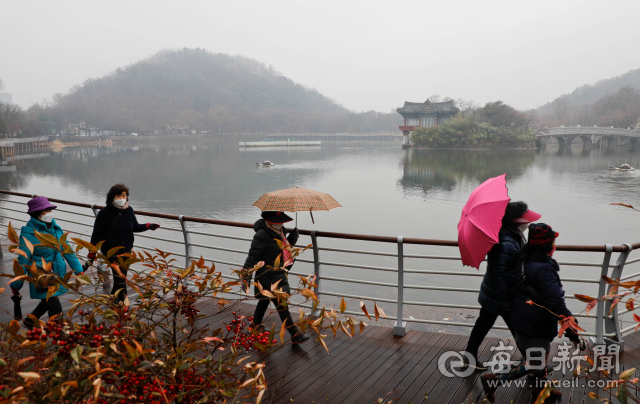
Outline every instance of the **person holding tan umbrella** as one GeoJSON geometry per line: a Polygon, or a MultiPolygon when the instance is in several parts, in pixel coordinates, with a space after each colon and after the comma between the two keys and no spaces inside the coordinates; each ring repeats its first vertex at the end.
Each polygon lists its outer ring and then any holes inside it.
{"type": "MultiPolygon", "coordinates": [[[[248,256],[243,266],[246,270],[252,267],[262,260],[266,264],[255,273],[255,279],[263,289],[270,290],[272,284],[279,282],[277,286],[284,292],[290,295],[290,286],[288,282],[287,272],[294,263],[290,252],[286,247],[290,245],[295,245],[299,237],[299,233],[296,226],[287,237],[284,224],[294,220],[283,211],[291,212],[321,210],[327,211],[341,206],[334,198],[327,194],[295,187],[288,189],[266,193],[259,198],[253,205],[262,210],[262,218],[255,222],[254,226],[255,234],[253,238],[248,256]],[[277,258],[280,263],[279,268],[274,268],[277,258]]],[[[277,299],[264,296],[256,285],[254,289],[255,296],[259,299],[253,317],[253,323],[255,327],[260,326],[271,301],[276,307],[282,322],[286,324],[287,329],[292,337],[292,344],[300,344],[309,339],[306,335],[300,334],[292,319],[288,309],[280,304],[277,299]]],[[[252,279],[243,279],[244,284],[248,284],[252,279]]]]}
{"type": "MultiPolygon", "coordinates": [[[[253,238],[248,256],[243,266],[246,270],[253,267],[261,260],[266,264],[255,272],[255,280],[263,289],[270,290],[272,284],[278,283],[277,287],[287,294],[291,294],[287,273],[293,264],[290,251],[285,248],[281,248],[276,240],[280,240],[283,247],[295,244],[300,236],[297,228],[290,232],[289,236],[285,237],[284,223],[294,220],[282,211],[262,211],[262,218],[255,222],[254,226],[255,234],[253,238]],[[275,262],[278,258],[281,264],[277,267],[275,262]]],[[[292,344],[301,344],[308,340],[308,336],[300,333],[292,318],[288,308],[282,305],[277,298],[271,298],[263,295],[258,287],[254,286],[255,297],[259,299],[253,315],[253,327],[260,327],[269,304],[273,303],[277,310],[281,320],[285,325],[292,338],[292,344]]],[[[247,287],[251,279],[242,279],[247,287]]]]}

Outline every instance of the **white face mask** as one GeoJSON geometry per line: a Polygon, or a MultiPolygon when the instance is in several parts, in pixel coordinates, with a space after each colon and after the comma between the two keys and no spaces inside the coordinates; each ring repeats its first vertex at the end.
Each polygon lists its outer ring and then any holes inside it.
{"type": "Polygon", "coordinates": [[[126,204],[127,200],[128,199],[114,199],[114,204],[119,207],[123,207],[126,204]]]}
{"type": "Polygon", "coordinates": [[[528,229],[529,223],[523,223],[518,226],[518,230],[522,233],[524,234],[524,232],[528,229]]]}
{"type": "Polygon", "coordinates": [[[41,221],[47,223],[51,223],[54,217],[53,212],[50,212],[46,214],[43,214],[40,218],[41,221]]]}
{"type": "Polygon", "coordinates": [[[270,226],[277,230],[280,230],[283,226],[283,224],[279,224],[271,223],[270,226]]]}

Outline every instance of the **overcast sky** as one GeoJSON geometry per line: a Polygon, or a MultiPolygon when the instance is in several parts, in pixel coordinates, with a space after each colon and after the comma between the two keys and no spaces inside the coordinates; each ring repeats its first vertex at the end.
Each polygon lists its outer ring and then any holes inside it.
{"type": "Polygon", "coordinates": [[[16,103],[26,106],[68,89],[90,77],[100,77],[119,67],[136,62],[166,48],[199,47],[214,52],[244,55],[272,65],[287,77],[318,90],[350,109],[388,111],[401,105],[405,101],[422,101],[434,94],[483,102],[501,100],[521,109],[536,107],[581,85],[612,77],[640,67],[640,1],[487,0],[357,1],[347,0],[295,1],[160,1],[156,0],[64,1],[0,0],[0,77],[16,103]]]}

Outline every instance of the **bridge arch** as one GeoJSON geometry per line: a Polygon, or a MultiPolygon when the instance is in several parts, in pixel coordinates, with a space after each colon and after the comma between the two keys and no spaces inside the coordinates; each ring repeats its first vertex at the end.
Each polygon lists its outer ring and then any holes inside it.
{"type": "Polygon", "coordinates": [[[636,148],[640,147],[640,142],[636,141],[640,138],[640,129],[633,129],[590,126],[572,126],[568,127],[562,127],[544,128],[537,133],[537,138],[539,138],[541,146],[545,144],[545,139],[554,138],[558,140],[560,147],[570,146],[574,139],[579,136],[582,139],[584,148],[594,147],[594,142],[598,147],[613,148],[629,145],[636,148]]]}
{"type": "Polygon", "coordinates": [[[567,140],[565,136],[554,136],[557,140],[560,148],[563,148],[567,146],[567,140]]]}
{"type": "Polygon", "coordinates": [[[592,141],[591,136],[585,135],[580,135],[582,136],[578,136],[582,139],[583,143],[583,147],[584,149],[591,148],[593,144],[592,141]]]}

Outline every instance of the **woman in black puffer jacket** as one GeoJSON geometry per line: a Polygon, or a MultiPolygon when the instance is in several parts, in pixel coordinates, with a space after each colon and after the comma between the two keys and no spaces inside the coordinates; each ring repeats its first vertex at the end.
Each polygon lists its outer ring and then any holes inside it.
{"type": "MultiPolygon", "coordinates": [[[[570,310],[566,307],[563,286],[559,276],[559,266],[552,256],[555,250],[555,239],[559,236],[551,227],[543,223],[529,225],[529,241],[522,251],[521,258],[518,262],[518,279],[517,294],[513,302],[511,321],[511,327],[518,348],[527,361],[515,366],[507,373],[493,374],[489,373],[480,376],[488,400],[493,403],[496,384],[490,385],[488,381],[503,380],[515,380],[530,373],[536,380],[532,390],[534,396],[539,394],[546,382],[547,376],[546,364],[550,350],[550,344],[558,332],[559,321],[569,321],[573,316],[570,310]]],[[[580,346],[580,339],[575,330],[569,328],[565,335],[575,344],[580,346]]],[[[549,396],[556,399],[562,396],[560,391],[553,389],[549,396]]]]}
{"type": "MultiPolygon", "coordinates": [[[[132,207],[128,204],[129,190],[124,184],[115,184],[109,191],[107,195],[106,206],[98,212],[95,222],[90,243],[94,245],[101,241],[105,241],[101,247],[101,252],[106,255],[111,248],[122,247],[118,252],[109,258],[111,262],[117,262],[117,256],[126,253],[131,253],[134,242],[134,233],[149,230],[155,230],[161,226],[151,223],[139,224],[132,207]]],[[[116,295],[117,291],[123,289],[117,296],[118,300],[123,302],[127,293],[126,280],[118,275],[114,269],[112,271],[114,280],[111,294],[116,295]]],[[[91,253],[87,256],[91,260],[95,260],[95,254],[91,253]]],[[[126,270],[120,268],[126,278],[126,270]]]]}
{"type": "Polygon", "coordinates": [[[477,358],[478,350],[484,338],[491,329],[500,315],[510,329],[510,322],[511,306],[514,295],[514,290],[517,280],[516,261],[522,247],[526,242],[523,232],[528,224],[537,220],[542,216],[530,210],[525,202],[510,202],[507,206],[502,221],[502,227],[499,233],[499,243],[494,245],[488,254],[487,270],[482,282],[478,301],[481,306],[479,316],[473,328],[465,351],[475,358],[476,368],[487,369],[479,363],[477,358]]]}
{"type": "MultiPolygon", "coordinates": [[[[265,265],[256,271],[255,280],[260,283],[263,289],[270,290],[271,285],[279,281],[278,286],[284,293],[291,294],[287,273],[293,264],[289,250],[281,249],[276,240],[280,240],[285,245],[295,245],[299,237],[298,229],[291,231],[288,237],[284,236],[285,230],[282,224],[294,220],[282,212],[266,211],[262,213],[262,218],[255,222],[254,226],[255,234],[252,241],[249,253],[243,268],[248,269],[254,267],[258,262],[263,261],[265,265]],[[275,270],[274,265],[278,256],[280,260],[280,268],[275,270]]],[[[276,298],[270,298],[261,294],[258,288],[254,286],[254,295],[259,299],[253,317],[253,326],[260,326],[271,301],[277,309],[282,322],[286,324],[287,329],[292,337],[292,344],[298,344],[305,342],[309,337],[299,333],[299,329],[295,325],[288,308],[281,305],[276,298]]],[[[251,279],[243,279],[244,283],[249,283],[251,279]]]]}

